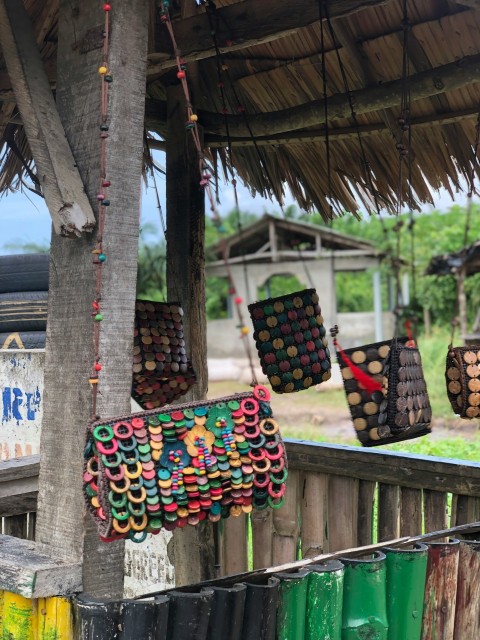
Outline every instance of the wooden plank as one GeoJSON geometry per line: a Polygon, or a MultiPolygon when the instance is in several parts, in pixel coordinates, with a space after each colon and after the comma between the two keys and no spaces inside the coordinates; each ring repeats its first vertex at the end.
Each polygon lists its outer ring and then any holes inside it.
{"type": "Polygon", "coordinates": [[[0,539],[0,590],[11,592],[30,598],[48,597],[56,595],[69,595],[82,590],[82,572],[80,564],[62,562],[46,554],[43,548],[33,542],[2,535],[0,539]]]}
{"type": "Polygon", "coordinates": [[[413,489],[406,487],[401,487],[400,536],[414,536],[422,533],[423,524],[422,501],[422,489],[413,489]]]}
{"type": "Polygon", "coordinates": [[[53,223],[56,233],[64,235],[79,235],[85,231],[91,231],[95,224],[95,217],[86,193],[74,158],[66,137],[35,40],[31,23],[24,4],[13,0],[0,0],[0,42],[4,58],[37,169],[37,173],[53,223]]]}
{"type": "Polygon", "coordinates": [[[375,482],[360,480],[359,485],[358,510],[358,528],[357,543],[361,546],[371,544],[373,541],[373,513],[375,496],[376,484],[375,482]]]}
{"type": "Polygon", "coordinates": [[[395,485],[379,483],[378,490],[378,540],[383,541],[399,537],[400,525],[400,487],[395,485]]]}
{"type": "Polygon", "coordinates": [[[287,484],[287,488],[284,505],[279,509],[274,510],[273,515],[273,528],[274,530],[272,544],[272,563],[277,564],[293,561],[297,558],[297,546],[299,534],[299,504],[300,474],[296,471],[289,470],[289,474],[287,484]]]}
{"type": "Polygon", "coordinates": [[[423,487],[427,489],[470,495],[480,496],[480,464],[459,460],[375,450],[367,450],[354,447],[297,441],[286,439],[286,446],[289,463],[289,468],[335,475],[345,475],[361,479],[400,485],[415,488],[423,487]]]}
{"type": "Polygon", "coordinates": [[[357,546],[358,501],[359,489],[359,484],[358,480],[348,477],[342,476],[330,476],[328,484],[328,510],[327,533],[327,548],[330,552],[357,546]]]}
{"type": "Polygon", "coordinates": [[[38,487],[39,459],[39,455],[17,458],[6,461],[0,462],[0,517],[21,514],[36,510],[38,487]]]}
{"type": "Polygon", "coordinates": [[[270,508],[259,511],[253,510],[251,515],[252,531],[253,563],[253,568],[258,569],[272,566],[273,562],[272,548],[273,530],[273,512],[270,508]]]}
{"type": "Polygon", "coordinates": [[[232,575],[247,571],[248,567],[247,517],[243,514],[237,517],[230,517],[225,520],[223,526],[223,554],[222,575],[232,575]]]}
{"type": "MultiPolygon", "coordinates": [[[[40,456],[38,455],[32,455],[19,458],[12,458],[12,459],[0,462],[0,492],[1,492],[5,483],[25,478],[38,477],[39,470],[40,456]]],[[[7,494],[0,493],[0,497],[7,494]]],[[[8,491],[12,491],[10,487],[8,491]]]]}
{"type": "Polygon", "coordinates": [[[462,525],[477,521],[480,519],[480,498],[462,495],[457,495],[455,505],[456,506],[454,524],[457,525],[462,525]]]}
{"type": "Polygon", "coordinates": [[[458,571],[456,605],[454,631],[453,640],[465,640],[469,638],[480,638],[480,542],[462,542],[460,544],[460,551],[458,571]]]}
{"type": "Polygon", "coordinates": [[[302,558],[308,558],[323,552],[326,521],[328,477],[323,474],[310,473],[303,474],[303,481],[301,482],[302,496],[300,507],[300,531],[302,554],[302,558]]]}
{"type": "MultiPolygon", "coordinates": [[[[264,0],[260,3],[255,0],[244,1],[217,9],[214,16],[217,42],[221,53],[236,51],[291,35],[319,21],[319,6],[309,0],[296,0],[294,12],[288,3],[280,3],[276,0],[264,0]]],[[[195,16],[177,21],[173,25],[177,46],[185,61],[199,60],[215,56],[216,52],[212,37],[210,23],[205,14],[197,12],[195,16]]],[[[175,66],[175,59],[171,56],[172,45],[164,27],[161,23],[156,38],[157,62],[149,65],[148,74],[152,76],[175,66]]],[[[346,16],[360,10],[385,4],[389,0],[337,0],[329,3],[330,17],[346,16]]]]}
{"type": "Polygon", "coordinates": [[[424,500],[424,528],[426,533],[437,531],[447,528],[447,494],[439,491],[424,490],[423,494],[424,500]]]}

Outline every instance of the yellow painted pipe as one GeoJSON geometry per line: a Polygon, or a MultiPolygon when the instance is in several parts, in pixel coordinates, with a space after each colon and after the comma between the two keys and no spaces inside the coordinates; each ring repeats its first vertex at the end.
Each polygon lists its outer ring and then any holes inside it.
{"type": "Polygon", "coordinates": [[[69,599],[58,597],[51,597],[37,600],[36,629],[36,633],[35,640],[73,640],[73,629],[71,603],[69,599]]]}
{"type": "Polygon", "coordinates": [[[8,640],[12,639],[19,640],[35,640],[34,631],[34,626],[36,603],[32,600],[23,597],[17,594],[5,591],[3,595],[2,633],[0,637],[3,640],[8,640]]]}
{"type": "Polygon", "coordinates": [[[3,613],[4,595],[4,591],[0,589],[0,640],[3,640],[3,613]]]}

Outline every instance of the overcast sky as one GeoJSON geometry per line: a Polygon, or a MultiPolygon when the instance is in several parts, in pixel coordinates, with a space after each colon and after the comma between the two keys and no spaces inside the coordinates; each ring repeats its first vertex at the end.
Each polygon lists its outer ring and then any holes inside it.
{"type": "MultiPolygon", "coordinates": [[[[43,199],[29,192],[23,193],[8,193],[0,199],[0,252],[7,253],[4,245],[13,244],[25,244],[31,242],[48,245],[50,240],[50,218],[43,199]]],[[[274,202],[257,197],[253,200],[248,190],[238,182],[238,190],[241,209],[259,214],[270,212],[279,211],[278,205],[274,202]]],[[[149,222],[154,224],[160,229],[159,217],[153,187],[150,186],[144,190],[142,201],[142,224],[149,222]]],[[[222,185],[220,196],[221,202],[219,209],[220,214],[227,214],[234,207],[234,197],[231,185],[222,185]]],[[[447,210],[453,203],[446,192],[439,192],[436,199],[436,209],[447,210]]],[[[165,208],[165,176],[159,174],[157,179],[162,205],[165,208]]],[[[466,196],[462,192],[455,201],[458,204],[465,204],[466,196]]],[[[288,197],[285,202],[287,206],[295,202],[292,197],[288,197]]],[[[426,211],[432,207],[425,207],[426,211]]]]}

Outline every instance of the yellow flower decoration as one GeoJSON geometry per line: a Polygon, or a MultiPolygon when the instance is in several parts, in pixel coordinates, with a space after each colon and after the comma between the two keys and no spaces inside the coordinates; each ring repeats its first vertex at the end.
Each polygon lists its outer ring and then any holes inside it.
{"type": "Polygon", "coordinates": [[[190,429],[184,440],[185,446],[186,444],[188,454],[192,457],[197,457],[199,454],[199,450],[196,444],[197,438],[203,438],[204,442],[207,447],[209,452],[211,452],[215,437],[213,433],[209,431],[203,426],[199,425],[196,425],[190,429]]]}

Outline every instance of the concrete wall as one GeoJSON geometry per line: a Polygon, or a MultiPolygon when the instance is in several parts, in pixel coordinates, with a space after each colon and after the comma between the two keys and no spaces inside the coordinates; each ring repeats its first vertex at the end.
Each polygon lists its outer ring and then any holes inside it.
{"type": "MultiPolygon", "coordinates": [[[[0,460],[39,453],[42,415],[44,350],[0,350],[0,460]]],[[[171,532],[163,532],[155,536],[149,536],[146,542],[140,545],[127,541],[125,556],[125,597],[134,597],[150,591],[165,589],[175,585],[174,568],[167,555],[167,546],[172,537],[171,532]]],[[[132,411],[140,410],[138,406],[132,403],[132,411]]],[[[79,429],[85,429],[87,425],[79,425],[79,429]]]]}
{"type": "Polygon", "coordinates": [[[43,395],[44,350],[0,350],[0,460],[39,453],[40,441],[40,429],[43,411],[42,403],[43,395]]]}

